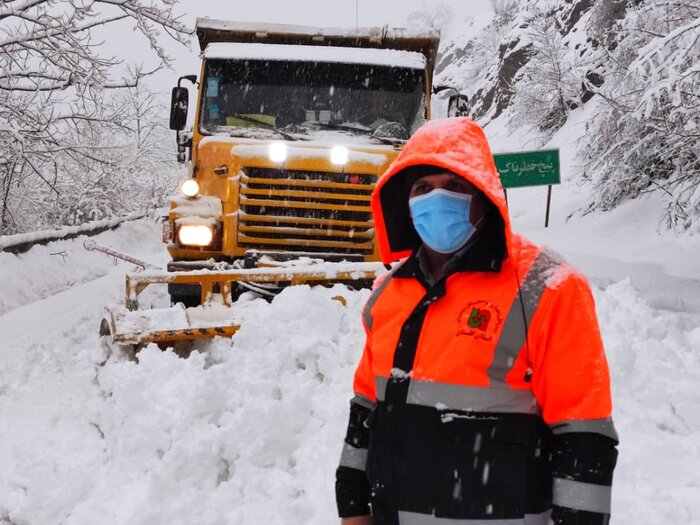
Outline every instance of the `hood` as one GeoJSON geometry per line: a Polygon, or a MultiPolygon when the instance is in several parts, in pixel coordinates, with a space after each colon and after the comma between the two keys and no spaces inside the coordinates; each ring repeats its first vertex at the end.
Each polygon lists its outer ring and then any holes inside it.
{"type": "Polygon", "coordinates": [[[505,230],[506,252],[510,254],[512,236],[505,195],[486,136],[480,126],[469,118],[449,118],[430,121],[420,128],[409,140],[399,155],[380,179],[372,195],[371,207],[383,263],[389,263],[410,255],[412,249],[420,242],[411,221],[408,205],[408,192],[415,177],[425,174],[425,166],[435,166],[462,176],[485,194],[502,218],[505,230]]]}

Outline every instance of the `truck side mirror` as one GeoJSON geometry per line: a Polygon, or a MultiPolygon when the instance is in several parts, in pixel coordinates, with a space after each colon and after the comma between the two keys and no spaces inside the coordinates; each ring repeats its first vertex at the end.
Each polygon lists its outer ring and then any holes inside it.
{"type": "Polygon", "coordinates": [[[469,110],[470,112],[469,100],[467,96],[460,94],[449,96],[448,107],[448,117],[461,117],[470,115],[469,110]]]}
{"type": "Polygon", "coordinates": [[[170,123],[170,129],[173,130],[180,131],[184,129],[187,121],[189,95],[187,88],[181,87],[176,87],[172,89],[170,123]]]}

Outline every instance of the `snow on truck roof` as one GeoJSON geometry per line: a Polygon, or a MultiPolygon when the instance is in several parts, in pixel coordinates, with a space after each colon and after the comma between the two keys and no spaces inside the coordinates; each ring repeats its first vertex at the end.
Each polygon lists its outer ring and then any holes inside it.
{"type": "Polygon", "coordinates": [[[211,43],[206,48],[203,54],[204,58],[210,59],[292,61],[356,64],[400,67],[398,68],[422,69],[426,68],[426,58],[422,53],[389,49],[356,48],[344,47],[271,44],[229,43],[211,43]]]}
{"type": "Polygon", "coordinates": [[[285,45],[312,46],[316,49],[334,47],[395,50],[424,54],[428,70],[432,71],[435,65],[440,38],[439,32],[433,29],[415,29],[380,27],[334,28],[304,26],[281,24],[238,22],[203,18],[197,18],[196,31],[201,50],[206,50],[209,45],[215,43],[250,43],[270,45],[285,45]]]}

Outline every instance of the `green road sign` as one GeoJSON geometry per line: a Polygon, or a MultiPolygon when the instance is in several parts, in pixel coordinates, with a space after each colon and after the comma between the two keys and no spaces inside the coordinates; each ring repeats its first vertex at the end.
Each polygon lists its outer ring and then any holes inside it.
{"type": "Polygon", "coordinates": [[[514,153],[494,154],[494,160],[504,188],[509,188],[529,186],[560,184],[559,150],[553,149],[514,153]]]}

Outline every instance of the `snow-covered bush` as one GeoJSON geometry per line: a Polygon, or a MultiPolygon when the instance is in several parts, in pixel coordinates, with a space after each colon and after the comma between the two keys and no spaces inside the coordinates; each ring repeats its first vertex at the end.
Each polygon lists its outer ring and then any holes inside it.
{"type": "Polygon", "coordinates": [[[669,227],[687,228],[700,214],[700,83],[700,5],[696,2],[668,2],[656,0],[647,0],[629,6],[626,17],[616,24],[617,38],[608,64],[610,69],[605,83],[599,91],[602,101],[585,137],[583,154],[589,179],[593,181],[598,193],[593,208],[610,209],[626,198],[634,198],[645,192],[660,191],[666,194],[668,204],[667,223],[669,227]]]}

